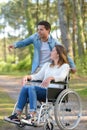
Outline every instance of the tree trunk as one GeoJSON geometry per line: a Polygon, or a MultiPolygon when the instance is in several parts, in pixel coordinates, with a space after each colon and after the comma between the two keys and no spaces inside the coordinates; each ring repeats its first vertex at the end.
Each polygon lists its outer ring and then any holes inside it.
{"type": "Polygon", "coordinates": [[[47,0],[47,4],[46,9],[47,11],[46,16],[46,20],[50,21],[49,20],[49,5],[50,7],[49,3],[50,5],[50,0],[47,0]]]}
{"type": "Polygon", "coordinates": [[[38,14],[39,4],[39,0],[37,0],[36,4],[37,3],[36,17],[36,25],[37,25],[39,21],[38,18],[38,14]]]}
{"type": "Polygon", "coordinates": [[[4,52],[3,50],[4,54],[4,61],[6,62],[7,61],[6,48],[6,40],[4,36],[3,48],[4,52]]]}
{"type": "Polygon", "coordinates": [[[28,10],[28,6],[29,4],[28,0],[24,0],[24,8],[26,17],[27,25],[27,29],[30,36],[33,32],[32,27],[32,17],[30,11],[31,13],[31,9],[28,10]]]}
{"type": "Polygon", "coordinates": [[[75,9],[76,11],[75,4],[75,0],[71,1],[73,2],[72,7],[73,5],[73,20],[72,18],[73,22],[73,28],[72,26],[73,30],[72,35],[73,49],[73,55],[75,59],[76,53],[76,41],[75,37],[76,33],[76,14],[75,9]]]}
{"type": "Polygon", "coordinates": [[[69,53],[73,58],[72,44],[72,43],[69,32],[67,25],[67,18],[65,14],[65,8],[66,10],[65,5],[65,4],[64,0],[58,0],[58,8],[59,20],[61,32],[62,43],[64,44],[67,50],[68,53],[69,51],[69,53]]]}
{"type": "Polygon", "coordinates": [[[81,7],[78,0],[75,0],[76,10],[77,26],[78,30],[77,35],[78,40],[77,38],[78,42],[77,40],[78,46],[78,52],[79,56],[82,56],[84,53],[84,41],[85,41],[84,37],[83,24],[82,15],[81,11],[81,7]]]}

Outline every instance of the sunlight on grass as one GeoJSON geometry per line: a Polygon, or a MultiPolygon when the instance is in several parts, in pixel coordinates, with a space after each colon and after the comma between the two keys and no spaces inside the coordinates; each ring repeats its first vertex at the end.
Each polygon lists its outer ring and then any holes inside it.
{"type": "Polygon", "coordinates": [[[81,90],[80,88],[80,90],[78,89],[77,91],[81,97],[86,98],[87,98],[87,88],[81,90]]]}
{"type": "Polygon", "coordinates": [[[0,115],[0,119],[3,119],[2,115],[1,117],[0,115]]]}
{"type": "Polygon", "coordinates": [[[85,83],[73,83],[72,85],[72,82],[70,86],[73,88],[81,87],[82,89],[82,85],[84,87],[87,87],[87,84],[85,83]]]}
{"type": "Polygon", "coordinates": [[[22,71],[10,71],[12,72],[7,73],[9,72],[0,72],[1,75],[5,75],[16,76],[23,76],[29,73],[30,72],[22,71]]]}
{"type": "MultiPolygon", "coordinates": [[[[1,105],[0,103],[0,108],[5,107],[9,107],[9,104],[7,103],[2,103],[1,105]]],[[[10,104],[10,106],[13,106],[13,104],[10,104]]],[[[1,101],[0,100],[0,102],[1,102],[1,101]]]]}
{"type": "Polygon", "coordinates": [[[83,80],[82,82],[82,79],[73,79],[70,81],[70,85],[69,85],[71,89],[75,90],[81,97],[81,98],[86,99],[87,99],[87,80],[83,80]]]}

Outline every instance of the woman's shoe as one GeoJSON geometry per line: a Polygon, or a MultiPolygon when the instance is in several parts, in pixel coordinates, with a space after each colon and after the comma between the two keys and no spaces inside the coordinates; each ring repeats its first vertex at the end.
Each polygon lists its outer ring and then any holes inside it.
{"type": "Polygon", "coordinates": [[[20,119],[18,118],[18,114],[16,113],[8,117],[5,117],[4,120],[9,122],[12,123],[16,124],[20,124],[20,119]]]}
{"type": "Polygon", "coordinates": [[[28,125],[35,125],[33,124],[37,121],[37,117],[36,116],[32,117],[30,114],[26,119],[21,119],[21,122],[28,125]]]}

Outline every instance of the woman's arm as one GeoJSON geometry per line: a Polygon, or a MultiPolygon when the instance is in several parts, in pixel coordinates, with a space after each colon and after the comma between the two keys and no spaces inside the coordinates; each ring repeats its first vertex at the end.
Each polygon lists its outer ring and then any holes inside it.
{"type": "Polygon", "coordinates": [[[48,77],[48,78],[44,80],[41,84],[42,87],[48,87],[48,86],[52,80],[56,80],[55,79],[54,77],[48,77]]]}
{"type": "Polygon", "coordinates": [[[32,79],[31,75],[27,75],[23,78],[22,83],[22,85],[25,85],[26,84],[28,80],[32,80],[32,79]]]}
{"type": "MultiPolygon", "coordinates": [[[[47,78],[42,82],[41,86],[43,87],[47,87],[53,79],[55,82],[62,81],[64,81],[66,77],[69,73],[70,68],[68,64],[64,64],[55,70],[57,72],[54,73],[53,71],[53,76],[51,73],[51,76],[47,78]]],[[[52,70],[51,69],[51,71],[52,71],[52,70]]]]}
{"type": "Polygon", "coordinates": [[[60,68],[60,72],[59,70],[58,75],[57,72],[54,76],[55,81],[54,79],[55,82],[61,81],[64,81],[67,76],[68,76],[70,69],[69,65],[67,64],[63,64],[60,68]]]}
{"type": "Polygon", "coordinates": [[[45,72],[50,63],[45,63],[41,69],[40,71],[35,74],[32,74],[31,76],[32,80],[43,80],[44,78],[45,72]]]}
{"type": "Polygon", "coordinates": [[[41,69],[40,71],[35,74],[25,76],[22,81],[22,85],[26,84],[28,80],[41,80],[42,81],[44,77],[45,73],[45,71],[47,68],[47,66],[51,63],[45,63],[41,69]]]}

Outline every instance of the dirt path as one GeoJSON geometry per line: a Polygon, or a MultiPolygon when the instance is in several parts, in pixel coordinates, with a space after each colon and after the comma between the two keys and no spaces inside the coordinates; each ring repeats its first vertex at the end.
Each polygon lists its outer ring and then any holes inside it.
{"type": "Polygon", "coordinates": [[[21,88],[21,82],[22,84],[21,80],[22,82],[22,77],[18,78],[19,77],[7,76],[0,76],[0,87],[4,88],[4,89],[9,95],[12,99],[17,100],[18,95],[21,88]]]}
{"type": "MultiPolygon", "coordinates": [[[[11,98],[15,100],[16,101],[20,90],[21,88],[21,81],[22,77],[18,78],[19,77],[5,76],[0,76],[0,87],[4,88],[5,92],[7,92],[11,98]]],[[[87,101],[82,101],[83,109],[83,115],[81,119],[81,121],[78,126],[75,130],[87,130],[87,101]]],[[[0,130],[16,130],[20,129],[14,125],[11,124],[5,127],[2,127],[2,129],[0,127],[0,130]]],[[[34,127],[36,128],[31,127],[27,126],[29,127],[25,126],[27,127],[21,128],[21,130],[43,130],[43,128],[42,127],[38,128],[34,127]]],[[[59,130],[58,126],[57,129],[54,130],[59,130]]]]}

